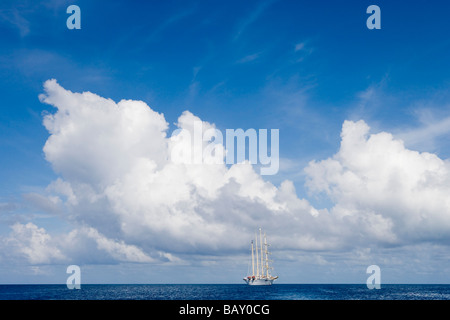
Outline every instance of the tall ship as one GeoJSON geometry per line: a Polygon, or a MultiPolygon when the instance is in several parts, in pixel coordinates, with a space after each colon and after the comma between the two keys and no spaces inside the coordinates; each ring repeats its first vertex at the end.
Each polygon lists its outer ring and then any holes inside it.
{"type": "Polygon", "coordinates": [[[259,228],[259,245],[258,242],[258,236],[255,232],[255,240],[251,242],[251,275],[249,275],[243,279],[248,285],[272,285],[274,281],[279,277],[277,276],[272,276],[270,270],[274,269],[268,264],[273,260],[269,260],[270,253],[268,249],[269,245],[267,242],[266,232],[263,237],[261,228],[259,228]]]}

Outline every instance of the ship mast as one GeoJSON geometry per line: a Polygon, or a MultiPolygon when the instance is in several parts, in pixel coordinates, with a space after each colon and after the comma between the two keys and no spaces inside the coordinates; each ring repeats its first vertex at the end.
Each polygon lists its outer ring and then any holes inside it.
{"type": "Polygon", "coordinates": [[[264,277],[264,272],[263,255],[263,246],[262,237],[261,228],[259,228],[260,234],[260,242],[261,250],[260,248],[261,252],[261,277],[264,277]]]}
{"type": "Polygon", "coordinates": [[[251,241],[252,258],[252,276],[256,275],[255,274],[254,263],[254,254],[253,241],[251,241]]]}
{"type": "Polygon", "coordinates": [[[268,246],[267,242],[266,233],[264,233],[264,238],[265,254],[265,259],[266,277],[269,278],[269,267],[268,250],[268,246]]]}
{"type": "Polygon", "coordinates": [[[256,251],[255,249],[256,253],[256,271],[257,269],[256,277],[259,277],[259,266],[258,249],[258,243],[256,233],[255,234],[255,241],[256,251]]]}

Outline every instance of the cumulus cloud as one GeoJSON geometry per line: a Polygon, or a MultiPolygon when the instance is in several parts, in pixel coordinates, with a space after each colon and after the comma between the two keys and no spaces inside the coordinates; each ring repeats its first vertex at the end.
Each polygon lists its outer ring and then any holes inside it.
{"type": "MultiPolygon", "coordinates": [[[[41,101],[56,106],[57,112],[45,116],[44,125],[51,134],[44,147],[45,156],[60,177],[49,185],[47,191],[61,198],[67,210],[65,217],[76,225],[95,229],[106,237],[119,239],[123,245],[133,245],[152,259],[177,259],[173,254],[200,253],[214,253],[218,250],[239,250],[248,244],[250,234],[259,226],[281,228],[290,223],[280,217],[292,215],[291,210],[296,207],[296,216],[318,214],[307,201],[296,199],[294,186],[287,181],[281,189],[266,181],[247,163],[236,164],[229,167],[222,161],[207,161],[211,154],[206,152],[202,163],[178,163],[171,161],[170,156],[175,146],[188,149],[192,148],[192,140],[180,141],[179,135],[167,136],[168,125],[163,115],[154,111],[142,101],[123,100],[117,103],[89,92],[74,93],[61,87],[55,80],[49,80],[44,85],[45,93],[40,96],[41,101]]],[[[203,121],[188,110],[179,116],[176,126],[183,132],[190,132],[193,137],[195,124],[200,122],[202,133],[215,128],[214,124],[203,121]]],[[[203,141],[202,149],[207,146],[208,141],[203,141]]]]}
{"type": "MultiPolygon", "coordinates": [[[[402,142],[386,132],[371,134],[369,126],[363,121],[356,122],[346,121],[342,126],[340,150],[333,156],[321,161],[312,161],[305,169],[307,186],[313,195],[323,193],[333,202],[329,208],[314,208],[307,199],[299,197],[292,181],[287,180],[277,186],[267,181],[247,162],[227,166],[223,161],[206,161],[202,163],[174,162],[169,158],[175,146],[190,149],[192,140],[181,140],[179,135],[169,136],[168,125],[164,115],[155,111],[142,101],[123,100],[118,103],[89,92],[75,93],[61,87],[56,80],[47,80],[44,85],[45,93],[40,96],[41,101],[55,106],[56,112],[45,115],[43,123],[50,135],[44,147],[45,156],[59,177],[46,188],[46,196],[58,205],[59,215],[74,227],[71,232],[50,238],[46,231],[33,225],[17,225],[9,241],[16,241],[16,248],[36,263],[60,259],[81,263],[107,263],[124,262],[181,264],[191,257],[200,258],[223,254],[236,254],[247,252],[250,239],[257,227],[263,227],[279,252],[285,252],[287,257],[292,257],[292,251],[364,250],[367,246],[400,245],[431,241],[447,241],[450,228],[450,200],[446,197],[450,191],[449,162],[429,153],[421,153],[405,148],[402,142]],[[30,243],[23,235],[25,231],[43,240],[30,243]],[[40,257],[34,257],[32,252],[36,242],[40,257]]],[[[195,123],[201,122],[203,131],[215,129],[214,125],[185,110],[174,123],[178,129],[193,133],[195,123]]]]}
{"type": "Polygon", "coordinates": [[[450,222],[450,164],[448,160],[442,160],[434,154],[410,150],[405,147],[402,141],[385,132],[370,134],[368,125],[362,120],[357,122],[345,121],[342,128],[340,149],[333,157],[317,162],[313,160],[305,170],[308,176],[307,186],[314,192],[323,192],[333,200],[332,214],[352,222],[358,221],[364,231],[373,236],[376,240],[396,244],[415,241],[449,240],[450,222]]]}
{"type": "Polygon", "coordinates": [[[59,242],[59,245],[71,255],[72,261],[76,262],[75,257],[85,259],[85,255],[90,255],[93,259],[91,262],[115,261],[120,262],[128,262],[149,263],[156,261],[150,257],[139,248],[133,245],[126,245],[123,240],[118,240],[110,239],[101,234],[95,229],[91,227],[82,227],[72,231],[59,242]]]}
{"type": "Polygon", "coordinates": [[[13,253],[17,253],[17,258],[25,258],[26,261],[31,264],[46,264],[61,261],[65,259],[65,257],[58,247],[56,247],[52,241],[52,237],[42,228],[37,227],[35,224],[31,223],[23,224],[17,223],[12,226],[13,232],[9,238],[7,238],[4,245],[8,247],[13,253]]]}
{"type": "Polygon", "coordinates": [[[7,248],[9,258],[21,261],[25,260],[29,264],[34,265],[60,263],[97,263],[108,262],[113,263],[126,261],[127,262],[149,263],[156,261],[135,246],[126,244],[121,240],[110,239],[101,234],[95,229],[91,227],[81,227],[73,230],[67,234],[59,234],[53,238],[44,228],[40,228],[33,223],[30,222],[25,224],[17,223],[11,226],[12,231],[10,235],[2,241],[4,255],[7,248]]]}
{"type": "Polygon", "coordinates": [[[59,110],[54,114],[47,114],[44,119],[44,125],[51,135],[44,146],[44,151],[46,158],[52,165],[56,172],[62,174],[64,178],[70,181],[86,183],[95,188],[101,188],[127,173],[128,169],[135,166],[142,159],[146,159],[155,169],[163,163],[168,155],[163,152],[166,148],[165,131],[168,125],[165,121],[164,116],[154,111],[141,101],[122,100],[117,104],[112,100],[103,98],[89,92],[81,93],[75,93],[62,89],[54,79],[46,82],[44,86],[47,94],[40,96],[41,101],[55,106],[59,110]]]}

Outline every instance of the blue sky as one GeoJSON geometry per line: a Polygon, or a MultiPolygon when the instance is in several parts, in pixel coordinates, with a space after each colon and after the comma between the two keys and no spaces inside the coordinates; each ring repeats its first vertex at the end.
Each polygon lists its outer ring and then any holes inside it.
{"type": "MultiPolygon", "coordinates": [[[[42,228],[58,242],[64,235],[80,228],[97,240],[97,232],[124,245],[135,246],[151,257],[150,250],[161,250],[185,261],[174,265],[130,263],[138,272],[117,277],[118,273],[130,268],[127,261],[105,255],[105,259],[89,260],[94,251],[78,252],[80,264],[93,275],[86,278],[93,282],[154,282],[145,277],[168,279],[173,270],[187,270],[195,274],[188,282],[235,282],[242,266],[236,262],[226,268],[226,254],[213,255],[211,250],[198,243],[189,248],[177,248],[177,236],[153,247],[144,239],[137,239],[105,227],[97,218],[80,215],[79,211],[109,210],[98,204],[94,207],[79,203],[77,208],[54,209],[47,200],[57,197],[48,189],[52,182],[61,179],[70,184],[75,191],[77,181],[68,178],[70,157],[64,158],[64,164],[53,162],[43,148],[51,134],[43,123],[44,116],[57,113],[55,106],[39,100],[47,80],[56,79],[61,88],[73,92],[90,92],[117,102],[123,99],[144,101],[152,110],[162,114],[169,125],[168,134],[175,128],[181,114],[186,110],[224,131],[228,128],[280,129],[280,172],[276,175],[261,178],[280,192],[283,180],[293,181],[296,196],[316,209],[337,215],[351,201],[350,211],[366,200],[349,197],[345,186],[329,177],[322,177],[329,186],[324,188],[318,172],[330,170],[324,162],[322,171],[308,164],[312,161],[346,158],[341,144],[344,121],[365,121],[373,134],[387,132],[404,142],[404,149],[413,152],[428,152],[442,161],[436,174],[443,180],[430,188],[444,192],[449,188],[447,174],[450,145],[448,139],[450,132],[449,82],[450,78],[448,4],[436,1],[274,1],[117,1],[113,3],[96,1],[4,1],[0,6],[0,75],[2,100],[0,106],[0,234],[2,241],[0,263],[6,267],[0,274],[0,282],[65,282],[60,272],[70,259],[28,260],[18,239],[24,230],[14,225],[42,228]],[[376,3],[381,9],[381,30],[370,30],[366,27],[367,7],[376,3]],[[66,9],[72,3],[81,8],[81,30],[68,30],[66,9]],[[219,281],[211,274],[222,268],[229,270],[219,281]],[[18,240],[14,250],[8,244],[18,240]]],[[[450,268],[445,250],[449,244],[445,228],[437,239],[409,237],[416,229],[403,232],[395,215],[386,208],[373,205],[375,198],[357,210],[378,214],[392,223],[396,240],[389,244],[377,240],[353,249],[347,242],[339,246],[290,247],[280,240],[282,262],[276,267],[286,275],[284,282],[365,282],[365,270],[354,259],[356,252],[385,268],[388,280],[410,282],[448,282],[443,270],[450,268]],[[408,265],[388,259],[403,255],[408,259],[421,261],[418,272],[407,275],[408,265]],[[414,256],[419,251],[428,252],[427,245],[436,246],[428,257],[414,256]],[[307,270],[298,275],[297,269],[307,270]]],[[[242,254],[242,249],[217,247],[232,256],[242,254]]],[[[445,221],[450,214],[446,205],[440,213],[445,221]]],[[[64,246],[59,243],[54,245],[64,253],[64,246]]],[[[245,216],[246,201],[240,208],[245,216]]],[[[320,239],[318,230],[311,238],[320,239]]],[[[275,239],[283,232],[277,229],[275,239]]]]}

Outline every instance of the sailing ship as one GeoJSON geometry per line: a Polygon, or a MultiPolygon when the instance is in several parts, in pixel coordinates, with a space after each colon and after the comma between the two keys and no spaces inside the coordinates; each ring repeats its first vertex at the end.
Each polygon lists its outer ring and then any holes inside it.
{"type": "Polygon", "coordinates": [[[277,276],[272,276],[270,272],[273,268],[269,266],[269,253],[267,240],[266,233],[264,233],[264,237],[263,239],[261,227],[259,230],[259,247],[258,244],[258,237],[255,232],[255,243],[252,239],[251,244],[251,262],[252,274],[247,276],[243,280],[249,285],[272,285],[274,281],[279,277],[277,276]]]}

